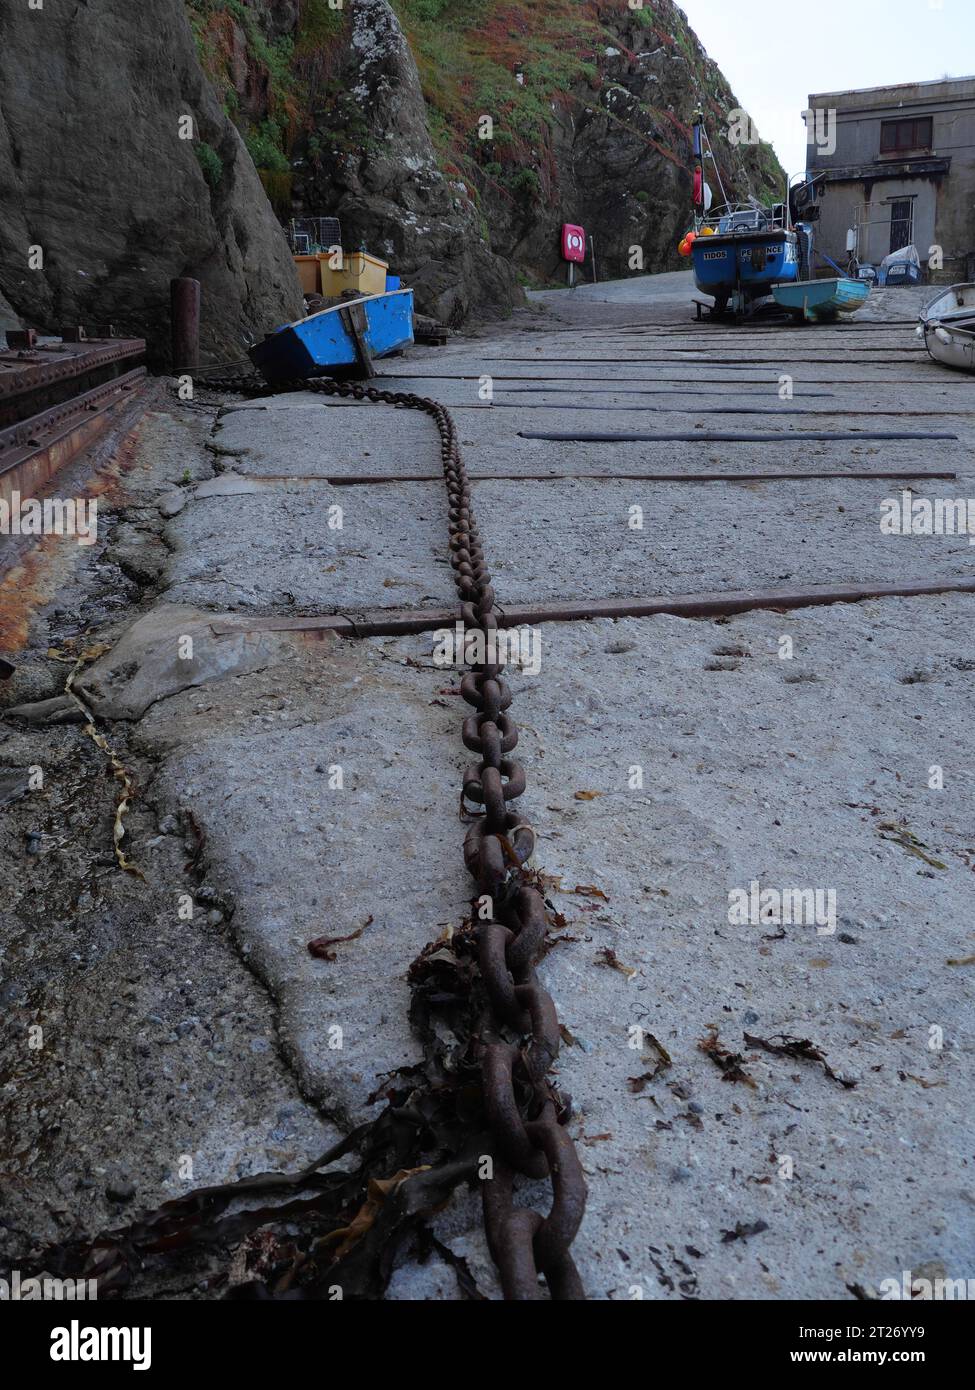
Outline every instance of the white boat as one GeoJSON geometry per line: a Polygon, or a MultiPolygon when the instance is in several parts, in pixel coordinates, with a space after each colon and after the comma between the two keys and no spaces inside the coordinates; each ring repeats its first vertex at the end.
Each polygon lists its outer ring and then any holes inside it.
{"type": "Polygon", "coordinates": [[[953,368],[975,372],[975,283],[963,283],[948,287],[925,306],[919,316],[918,336],[923,337],[927,351],[934,360],[953,368]]]}

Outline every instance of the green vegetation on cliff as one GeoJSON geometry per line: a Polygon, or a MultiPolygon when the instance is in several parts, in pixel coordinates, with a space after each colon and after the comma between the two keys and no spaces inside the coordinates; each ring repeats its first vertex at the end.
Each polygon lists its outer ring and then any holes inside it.
{"type": "Polygon", "coordinates": [[[333,9],[326,0],[300,0],[297,25],[292,32],[275,33],[273,0],[258,0],[249,6],[241,0],[184,0],[202,66],[220,95],[226,112],[239,128],[258,171],[281,177],[291,174],[291,151],[298,134],[311,131],[314,89],[331,56],[341,48],[348,30],[348,9],[333,9]]]}
{"type": "MultiPolygon", "coordinates": [[[[609,85],[603,71],[607,55],[619,55],[634,69],[638,58],[621,37],[627,30],[648,31],[657,49],[685,60],[686,110],[701,101],[716,133],[726,122],[731,93],[672,0],[646,0],[642,9],[622,8],[617,0],[390,0],[414,52],[428,106],[430,129],[446,172],[466,177],[474,187],[485,178],[516,195],[542,199],[551,176],[548,133],[560,108],[579,114],[599,101],[602,115],[682,168],[687,164],[688,126],[668,103],[628,102],[623,113],[599,97],[609,85]],[[493,118],[494,139],[481,140],[478,123],[483,114],[493,118]]],[[[203,66],[220,94],[228,115],[235,121],[259,170],[276,176],[279,190],[290,169],[296,139],[315,139],[312,104],[327,93],[329,68],[349,36],[349,6],[333,9],[327,0],[299,0],[297,24],[288,32],[277,32],[274,0],[185,0],[203,66]]],[[[747,180],[759,197],[784,178],[770,146],[761,145],[748,161],[747,180]]],[[[730,158],[723,171],[732,183],[741,171],[730,158]]]]}
{"type": "MultiPolygon", "coordinates": [[[[483,243],[540,282],[560,270],[558,238],[562,221],[582,221],[600,245],[602,270],[607,276],[671,268],[690,211],[691,121],[699,104],[705,110],[721,181],[730,197],[781,198],[785,178],[769,145],[733,146],[723,136],[738,101],[673,0],[645,0],[640,10],[615,0],[347,0],[339,10],[323,0],[185,0],[204,69],[247,145],[272,204],[283,221],[297,209],[323,213],[343,207],[357,236],[370,235],[377,246],[412,240],[420,208],[428,215],[430,188],[421,176],[429,140],[449,190],[439,218],[444,225],[473,207],[483,243]],[[422,97],[402,52],[401,28],[421,79],[422,97]]],[[[204,169],[213,188],[220,186],[211,160],[204,169]]]]}
{"type": "MultiPolygon", "coordinates": [[[[617,0],[420,0],[391,0],[413,49],[431,114],[431,130],[449,172],[487,177],[514,191],[543,196],[549,145],[547,135],[560,107],[577,116],[593,104],[621,130],[682,168],[688,164],[690,129],[668,102],[628,101],[625,113],[617,113],[599,95],[612,85],[604,74],[607,57],[621,57],[631,72],[638,68],[638,54],[624,42],[628,28],[639,34],[645,51],[646,33],[661,52],[684,59],[685,113],[700,101],[709,117],[713,135],[725,125],[733,96],[717,68],[708,58],[672,0],[646,0],[642,9],[623,8],[617,0]],[[492,142],[479,139],[478,119],[488,114],[496,124],[492,142]],[[525,171],[542,167],[542,178],[525,179],[525,171]]],[[[740,184],[742,174],[756,196],[781,187],[784,176],[770,146],[762,144],[748,160],[746,169],[729,156],[722,171],[729,184],[740,184]]]]}

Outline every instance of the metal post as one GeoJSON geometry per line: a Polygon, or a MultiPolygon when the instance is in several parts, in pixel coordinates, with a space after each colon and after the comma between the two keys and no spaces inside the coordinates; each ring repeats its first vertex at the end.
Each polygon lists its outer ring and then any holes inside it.
{"type": "Polygon", "coordinates": [[[199,281],[191,278],[178,278],[171,281],[172,364],[174,372],[194,370],[199,366],[200,310],[201,288],[199,281]]]}

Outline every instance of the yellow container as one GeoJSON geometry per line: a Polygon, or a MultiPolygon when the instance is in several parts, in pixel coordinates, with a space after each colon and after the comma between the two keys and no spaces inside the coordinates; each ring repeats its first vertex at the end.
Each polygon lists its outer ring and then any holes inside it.
{"type": "Polygon", "coordinates": [[[321,293],[327,297],[338,297],[344,291],[350,289],[364,295],[381,294],[385,292],[388,263],[361,251],[343,253],[343,269],[331,269],[329,254],[322,253],[318,257],[321,279],[321,293]]]}
{"type": "Polygon", "coordinates": [[[294,258],[303,294],[318,294],[322,293],[319,269],[319,257],[315,255],[295,255],[294,258]]]}

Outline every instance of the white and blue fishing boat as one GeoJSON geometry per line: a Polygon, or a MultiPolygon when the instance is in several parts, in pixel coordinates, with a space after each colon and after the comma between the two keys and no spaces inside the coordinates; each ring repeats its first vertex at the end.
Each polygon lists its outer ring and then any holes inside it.
{"type": "Polygon", "coordinates": [[[374,376],[373,360],[403,349],[413,343],[413,289],[402,290],[359,298],[327,308],[306,318],[280,327],[248,350],[251,359],[269,383],[333,374],[363,377],[374,376]]]}
{"type": "Polygon", "coordinates": [[[703,163],[706,156],[711,160],[723,200],[726,196],[699,110],[693,128],[695,165],[693,198],[694,208],[694,237],[690,250],[696,288],[713,300],[712,314],[720,315],[731,309],[739,318],[773,302],[772,286],[810,279],[811,270],[812,231],[806,221],[793,221],[793,207],[812,200],[804,180],[802,195],[791,189],[780,203],[764,206],[753,198],[743,205],[725,201],[712,210],[710,199],[711,192],[704,178],[703,163]]]}

